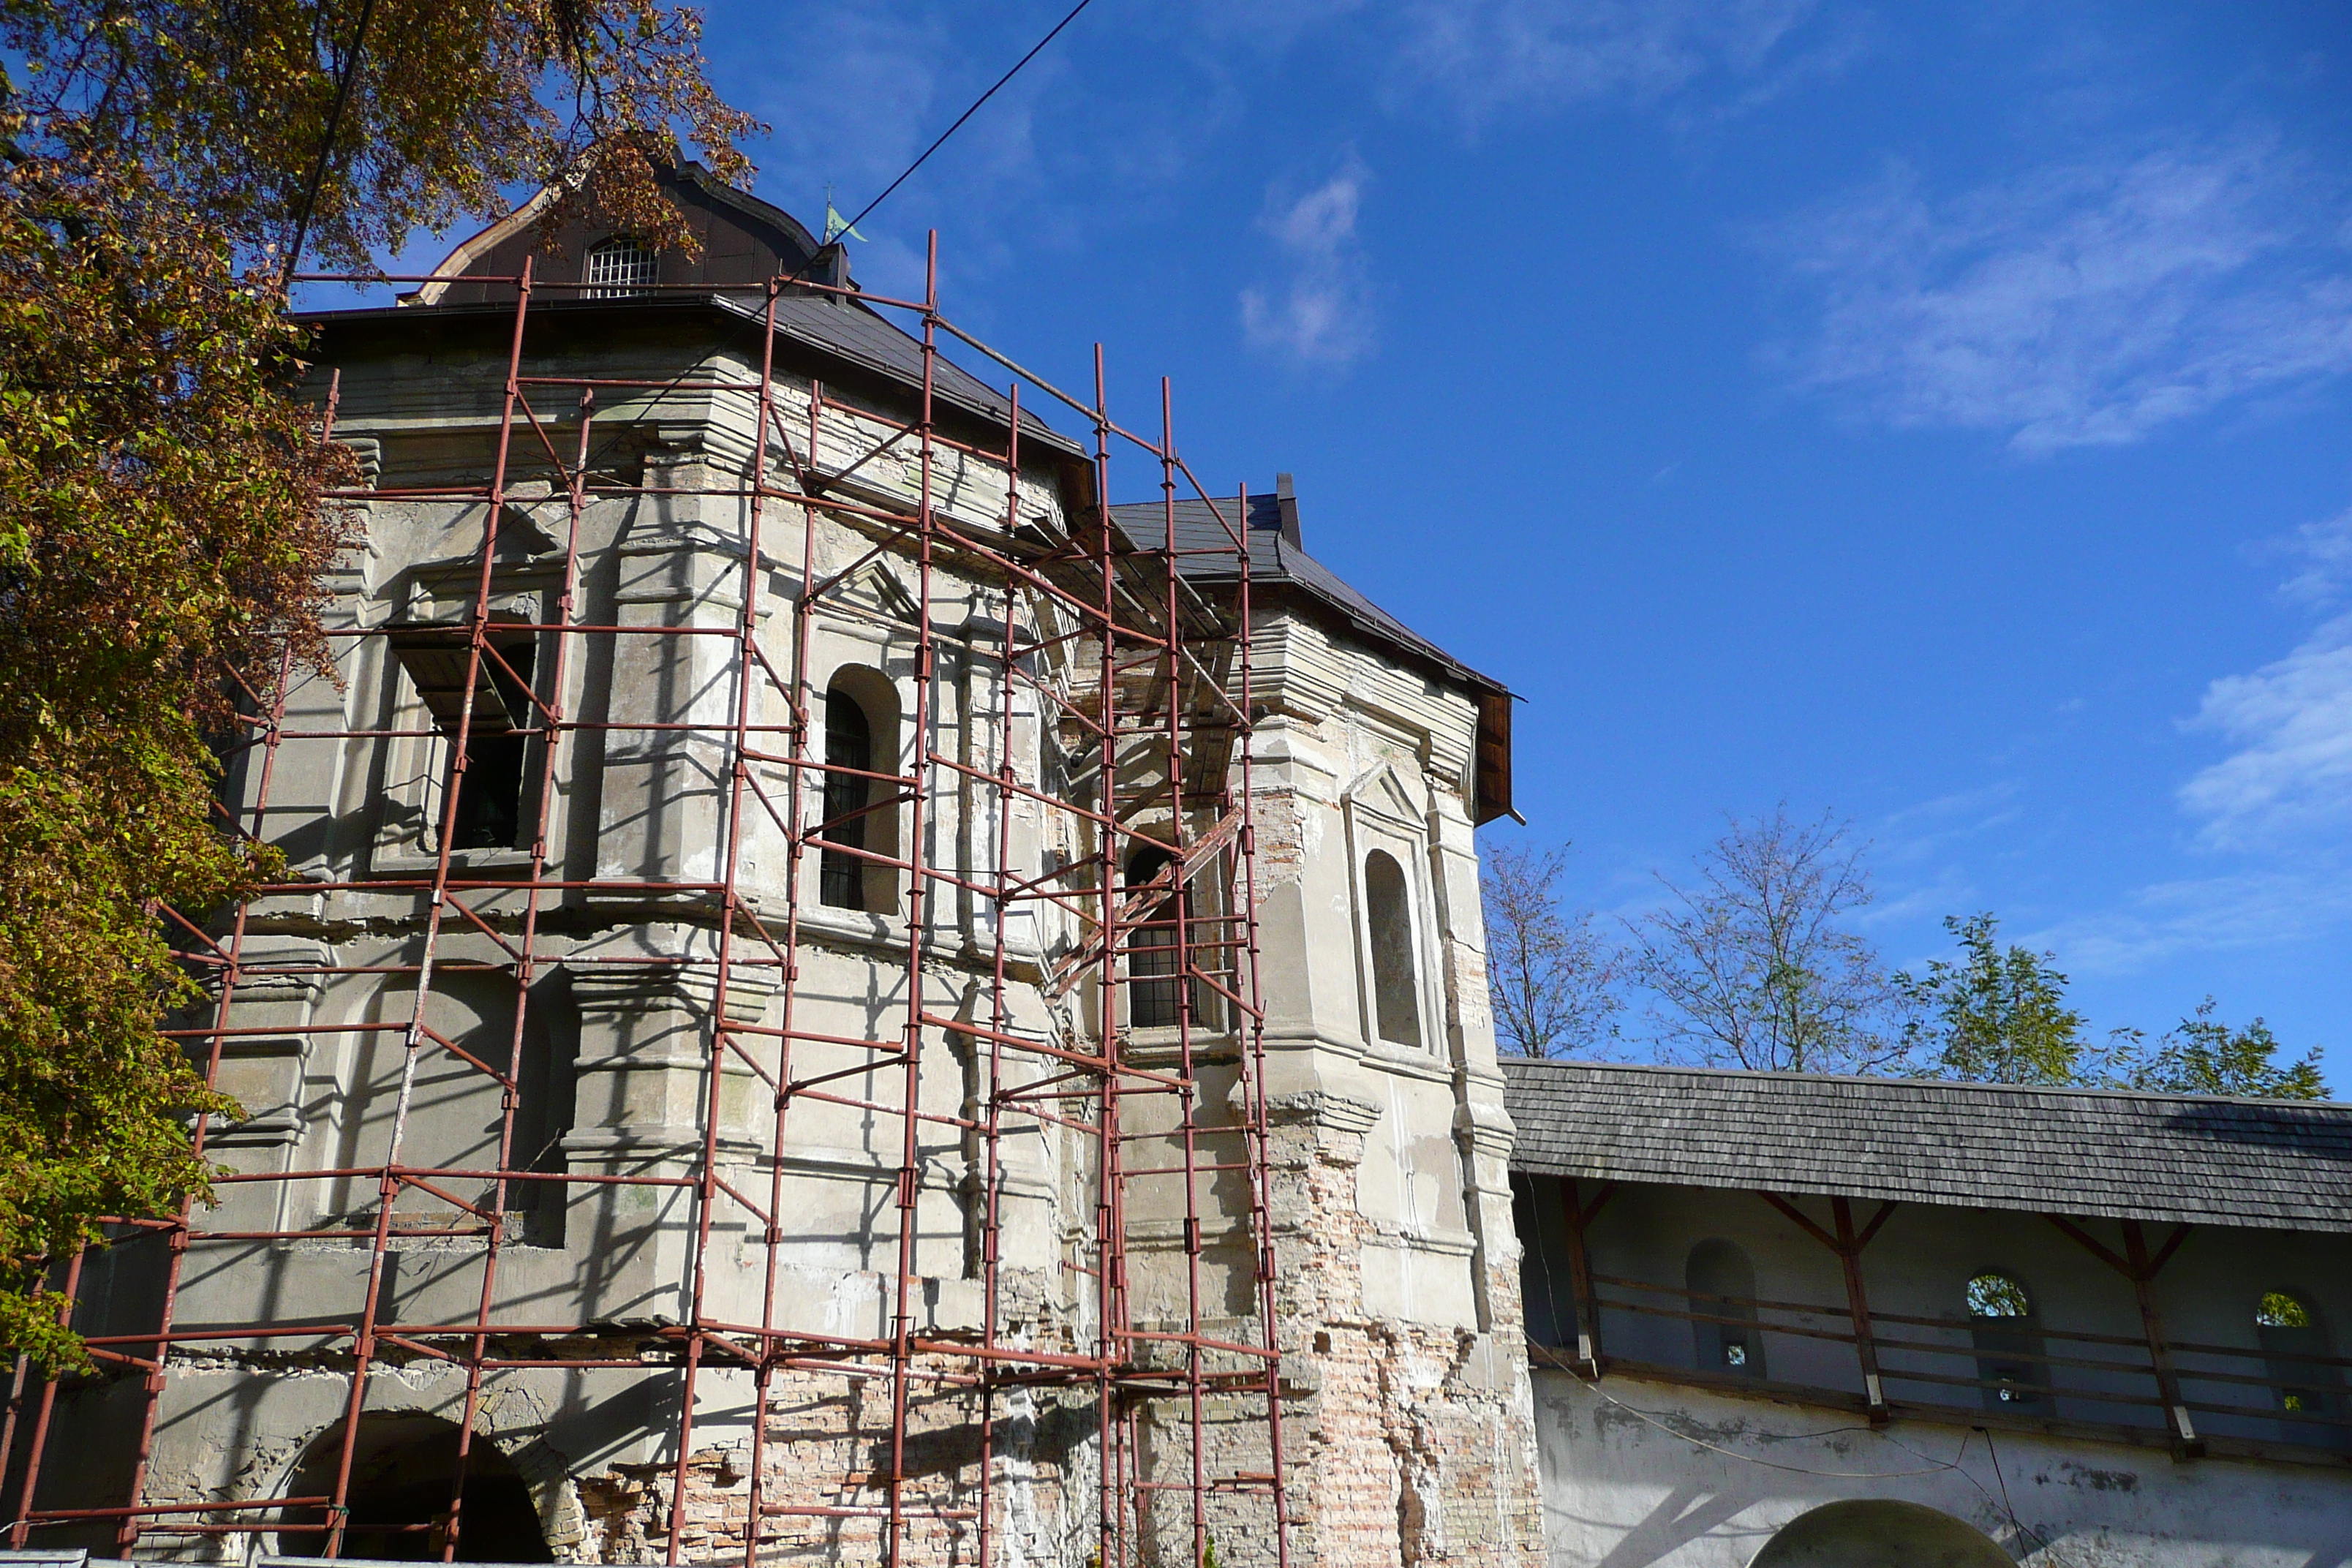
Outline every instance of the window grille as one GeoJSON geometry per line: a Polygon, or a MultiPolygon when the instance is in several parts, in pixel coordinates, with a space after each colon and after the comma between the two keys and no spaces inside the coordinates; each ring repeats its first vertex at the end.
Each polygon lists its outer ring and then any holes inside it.
{"type": "Polygon", "coordinates": [[[594,247],[587,255],[583,280],[589,287],[582,291],[585,298],[616,298],[639,291],[655,285],[657,276],[657,255],[635,238],[618,237],[594,247]]]}

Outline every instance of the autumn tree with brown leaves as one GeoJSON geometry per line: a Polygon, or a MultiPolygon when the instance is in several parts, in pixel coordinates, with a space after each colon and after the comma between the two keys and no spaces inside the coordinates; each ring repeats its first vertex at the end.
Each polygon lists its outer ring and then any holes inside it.
{"type": "Polygon", "coordinates": [[[87,1362],[46,1280],[63,1258],[104,1239],[104,1220],[163,1217],[207,1196],[207,1170],[189,1140],[194,1117],[232,1112],[161,1026],[167,1010],[202,996],[167,942],[279,867],[215,805],[220,757],[290,674],[329,671],[316,578],[350,539],[331,491],[353,474],[293,395],[304,342],[285,311],[289,251],[353,269],[424,229],[506,210],[504,191],[549,185],[657,241],[683,238],[652,174],[691,145],[722,179],[749,178],[738,142],[756,128],[707,84],[697,14],[654,0],[249,0],[234,7],[147,0],[0,0],[0,1342],[51,1369],[87,1362]]]}

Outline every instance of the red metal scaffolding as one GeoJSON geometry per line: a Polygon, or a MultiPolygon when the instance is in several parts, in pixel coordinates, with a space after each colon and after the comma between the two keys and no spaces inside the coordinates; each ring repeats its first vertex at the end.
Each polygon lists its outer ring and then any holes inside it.
{"type": "MultiPolygon", "coordinates": [[[[827,393],[818,380],[778,380],[778,300],[839,290],[793,277],[768,282],[757,375],[691,374],[662,387],[755,403],[753,458],[718,494],[742,501],[732,627],[593,624],[581,617],[583,516],[603,501],[661,493],[651,470],[629,486],[594,466],[600,399],[628,384],[525,353],[535,302],[582,291],[521,276],[482,279],[514,295],[494,458],[480,484],[353,489],[342,501],[478,504],[483,518],[471,610],[445,651],[464,662],[430,874],[275,883],[233,911],[165,911],[186,963],[215,992],[204,1017],[175,1032],[215,1080],[235,1037],[377,1030],[398,1038],[398,1100],[377,1146],[331,1168],[225,1175],[221,1185],[358,1183],[374,1194],[365,1209],[286,1228],[211,1227],[205,1209],[113,1227],[169,1256],[150,1324],[92,1338],[96,1376],[49,1381],[19,1361],[0,1441],[10,1547],[112,1527],[117,1552],[275,1532],[288,1554],[341,1554],[361,1414],[388,1368],[437,1362],[464,1373],[448,1509],[416,1529],[444,1561],[468,1556],[461,1500],[483,1403],[502,1378],[537,1369],[629,1368],[677,1389],[666,1524],[651,1543],[678,1563],[694,1508],[698,1385],[721,1369],[753,1387],[750,1471],[739,1480],[745,1563],[811,1526],[867,1531],[879,1561],[1000,1562],[999,1417],[1015,1389],[1091,1405],[1097,1562],[1287,1561],[1248,735],[1253,710],[1246,496],[1213,502],[1176,451],[1165,381],[1153,440],[1110,419],[1098,345],[1092,400],[1067,395],[952,326],[939,311],[935,237],[922,300],[855,300],[903,314],[921,350],[915,416],[846,467],[819,468],[827,393]],[[535,1169],[515,1142],[537,980],[572,961],[547,928],[585,895],[635,898],[706,931],[713,949],[674,956],[702,984],[700,1154],[679,1174],[598,1174],[535,1169]],[[248,1352],[259,1342],[347,1381],[332,1485],[300,1497],[153,1497],[158,1420],[175,1365],[208,1356],[272,1377],[248,1352]],[[610,1323],[507,1313],[498,1293],[523,1184],[571,1196],[596,1184],[667,1189],[688,1205],[681,1319],[615,1347],[610,1323]],[[798,1108],[846,1105],[896,1129],[887,1334],[854,1338],[779,1321],[789,1149],[798,1108]],[[578,736],[627,730],[691,732],[724,752],[713,875],[629,879],[563,861],[547,829],[578,736]],[[1016,1126],[1088,1150],[1080,1233],[1084,1342],[1057,1348],[1005,1333],[998,1276],[1003,1145],[1016,1126]],[[797,955],[810,856],[852,856],[904,879],[903,1011],[854,1041],[807,1024],[797,955]],[[826,762],[809,641],[863,564],[887,555],[914,576],[914,604],[887,630],[913,668],[909,763],[826,762]],[[722,637],[733,689],[723,722],[673,712],[644,724],[566,712],[567,670],[593,641],[722,637]],[[268,1257],[326,1243],[365,1257],[352,1300],[287,1322],[184,1323],[182,1287],[208,1247],[261,1246],[268,1257]],[[982,1321],[977,1332],[921,1332],[916,1220],[927,1128],[976,1152],[982,1321]],[[527,870],[485,873],[451,851],[479,693],[523,691],[529,708],[496,721],[531,740],[537,814],[527,870]],[[768,1460],[773,1392],[830,1380],[887,1380],[887,1451],[819,1496],[789,1492],[768,1460]],[[412,963],[291,969],[248,940],[288,900],[348,894],[414,900],[412,963]],[[516,488],[543,480],[570,516],[553,617],[494,623],[545,649],[536,679],[491,637],[494,561],[516,488]],[[930,614],[940,573],[998,606],[1002,645],[960,644],[998,686],[988,758],[961,759],[933,736],[942,633],[930,614]],[[138,1386],[138,1433],[110,1505],[50,1507],[61,1404],[107,1383],[138,1386]],[[1068,407],[1091,428],[1093,497],[1045,539],[1020,514],[1024,392],[1068,407]],[[407,1158],[421,1067],[494,1083],[502,1108],[495,1163],[453,1169],[407,1158]],[[240,1028],[236,1005],[259,982],[413,984],[406,1019],[240,1028]],[[1012,374],[1003,448],[960,443],[935,428],[935,382],[950,336],[1012,374]],[[478,1276],[470,1319],[402,1321],[385,1279],[399,1242],[425,1229],[478,1276]],[[932,900],[961,898],[988,911],[987,1008],[962,1017],[931,995],[932,900]],[[488,967],[514,982],[503,1059],[427,1022],[435,984],[488,967]],[[722,1078],[753,1077],[772,1106],[763,1192],[720,1160],[722,1078]],[[934,504],[935,469],[950,449],[1007,473],[1003,535],[961,524],[934,504]],[[724,1321],[706,1300],[717,1228],[751,1237],[767,1270],[760,1321],[724,1321]],[[977,1431],[977,1451],[946,1493],[909,1477],[908,1441],[949,1406],[977,1431]],[[1204,1300],[1204,1221],[1245,1231],[1252,1310],[1237,1319],[1204,1300]],[[827,778],[866,780],[869,811],[901,811],[910,826],[887,854],[824,819],[827,778]],[[1157,538],[1111,521],[1112,456],[1125,450],[1155,467],[1163,521],[1157,538]],[[1087,754],[1066,789],[1016,775],[1016,710],[1087,754]],[[889,447],[913,458],[920,495],[903,510],[850,498],[835,482],[889,447]],[[950,790],[993,812],[992,864],[965,864],[925,816],[950,790]],[[1139,1320],[1129,1300],[1129,1260],[1154,1246],[1184,1280],[1184,1318],[1139,1320]],[[1076,938],[1024,981],[1007,936],[1020,910],[1055,910],[1076,938]],[[1059,864],[1014,864],[1014,812],[1057,814],[1086,849],[1059,864]],[[982,1063],[983,1090],[954,1112],[926,1104],[925,1068],[960,1051],[982,1063]],[[782,900],[745,897],[743,848],[757,828],[788,845],[782,900]],[[1055,1035],[1015,1026],[1013,994],[1026,983],[1094,1025],[1055,1035]],[[1173,1039],[1133,1048],[1127,993],[1144,984],[1173,1016],[1173,1039]],[[866,540],[856,565],[818,574],[819,520],[866,540]],[[1180,545],[1179,492],[1208,505],[1220,536],[1180,545]],[[1202,1066],[1214,1055],[1240,1086],[1219,1108],[1203,1107],[1202,1066]],[[797,542],[800,576],[778,606],[770,574],[797,542]],[[498,951],[489,965],[444,955],[449,932],[498,951]],[[1181,1218],[1149,1243],[1130,1239],[1132,1212],[1181,1218]],[[854,1053],[851,1070],[804,1066],[816,1047],[854,1053]],[[809,405],[802,428],[779,394],[788,384],[809,405]]],[[[297,747],[390,741],[416,731],[289,719],[290,663],[269,689],[249,690],[226,812],[257,839],[283,826],[272,784],[297,747]]],[[[390,625],[335,626],[340,649],[401,633],[390,625]]],[[[87,1273],[79,1255],[57,1271],[69,1296],[87,1273]]],[[[328,392],[323,437],[334,439],[338,391],[328,392]]],[[[199,1119],[198,1151],[224,1129],[199,1119]]]]}

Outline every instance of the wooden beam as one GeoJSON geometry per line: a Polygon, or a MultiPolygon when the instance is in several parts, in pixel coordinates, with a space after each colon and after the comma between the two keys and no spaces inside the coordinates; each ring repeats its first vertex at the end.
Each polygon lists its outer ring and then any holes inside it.
{"type": "Polygon", "coordinates": [[[2156,1253],[2147,1271],[2151,1279],[2163,1268],[2190,1233],[2192,1226],[2185,1222],[2177,1226],[2172,1235],[2156,1253]]]}
{"type": "Polygon", "coordinates": [[[2197,1434],[2182,1394],[2171,1349],[2152,1290],[2155,1273],[2178,1247],[2188,1227],[2183,1225],[2167,1245],[2162,1258],[2152,1260],[2139,1222],[2128,1219],[2121,1222],[2135,1290],[2159,1394],[2170,1416],[2176,1440],[2186,1456],[2201,1455],[2205,1447],[2197,1434]]]}
{"type": "Polygon", "coordinates": [[[1790,1201],[1775,1193],[1761,1190],[1757,1194],[1774,1206],[1822,1245],[1834,1252],[1839,1250],[1840,1243],[1832,1234],[1811,1219],[1790,1201]]]}
{"type": "Polygon", "coordinates": [[[2130,1263],[2071,1221],[2054,1214],[2044,1215],[2052,1224],[2116,1271],[2128,1278],[2135,1272],[2130,1263]]]}
{"type": "Polygon", "coordinates": [[[1891,1202],[1885,1205],[1864,1232],[1857,1237],[1848,1199],[1840,1195],[1831,1200],[1850,1312],[1871,1424],[1883,1426],[1890,1418],[1860,1265],[1861,1250],[1895,1207],[1891,1202]]]}
{"type": "Polygon", "coordinates": [[[1788,1197],[1762,1190],[1757,1194],[1840,1258],[1852,1327],[1852,1335],[1860,1365],[1866,1405],[1874,1426],[1890,1419],[1860,1264],[1861,1253],[1898,1205],[1894,1201],[1885,1201],[1866,1226],[1856,1231],[1849,1198],[1838,1195],[1830,1199],[1835,1233],[1816,1224],[1788,1197]]]}
{"type": "Polygon", "coordinates": [[[1570,1268],[1577,1321],[1577,1362],[1582,1375],[1597,1381],[1601,1373],[1600,1362],[1602,1352],[1598,1300],[1591,1266],[1587,1232],[1590,1225],[1618,1190],[1615,1183],[1606,1184],[1589,1206],[1584,1205],[1575,1178],[1562,1178],[1570,1237],[1570,1268]]]}
{"type": "Polygon", "coordinates": [[[2051,1223],[2132,1283],[2142,1325],[2143,1339],[2150,1358],[2150,1369],[2167,1415],[2176,1455],[2186,1458],[2200,1457],[2205,1450],[2183,1396],[2170,1346],[2153,1292],[2153,1279],[2187,1237],[2191,1226],[2180,1224],[2158,1252],[2151,1255],[2138,1220],[2126,1219],[2120,1222],[2126,1252],[2119,1256],[2070,1220],[2049,1214],[2051,1223]]]}

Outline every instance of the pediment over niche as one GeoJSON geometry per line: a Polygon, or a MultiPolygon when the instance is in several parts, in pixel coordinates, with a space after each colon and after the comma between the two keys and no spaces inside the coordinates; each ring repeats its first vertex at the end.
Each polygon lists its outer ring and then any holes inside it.
{"type": "Polygon", "coordinates": [[[1391,763],[1382,763],[1360,776],[1348,788],[1347,799],[1354,809],[1418,829],[1426,820],[1427,806],[1423,793],[1391,763]]]}
{"type": "Polygon", "coordinates": [[[920,619],[920,605],[915,596],[879,559],[866,563],[833,592],[856,601],[861,601],[894,618],[912,624],[920,619]]]}
{"type": "Polygon", "coordinates": [[[569,494],[546,479],[521,481],[506,489],[497,540],[496,557],[499,563],[517,563],[564,553],[569,528],[569,494]]]}

